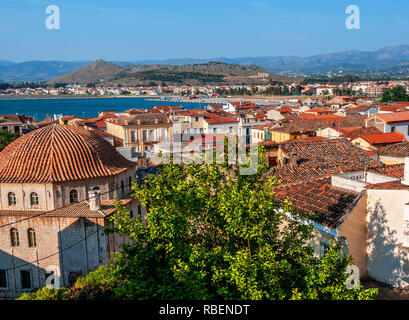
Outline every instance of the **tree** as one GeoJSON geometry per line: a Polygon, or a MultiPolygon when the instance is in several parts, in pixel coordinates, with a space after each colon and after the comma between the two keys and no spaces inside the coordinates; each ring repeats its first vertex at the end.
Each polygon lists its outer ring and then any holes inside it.
{"type": "Polygon", "coordinates": [[[409,95],[408,95],[405,87],[401,86],[398,86],[391,89],[384,91],[382,97],[381,102],[398,101],[409,101],[409,95]]]}
{"type": "Polygon", "coordinates": [[[17,133],[11,133],[7,130],[0,130],[0,151],[2,150],[12,142],[17,139],[20,135],[17,133]]]}
{"type": "MultiPolygon", "coordinates": [[[[123,284],[114,290],[117,298],[142,299],[154,298],[167,299],[370,299],[374,294],[375,290],[348,290],[345,285],[346,277],[345,271],[352,259],[341,255],[341,247],[336,244],[322,260],[314,255],[313,249],[307,242],[313,238],[312,227],[292,218],[297,215],[289,202],[280,203],[274,199],[273,187],[275,179],[262,176],[267,169],[264,151],[260,150],[260,160],[258,173],[252,176],[241,176],[237,168],[227,164],[213,165],[192,164],[187,166],[173,164],[165,165],[157,176],[150,175],[144,183],[133,185],[134,197],[142,202],[149,209],[146,224],[139,218],[131,218],[126,210],[118,205],[118,213],[112,218],[116,226],[109,231],[128,235],[135,243],[127,246],[113,265],[123,284]]],[[[312,216],[305,214],[304,219],[312,216]]]]}
{"type": "Polygon", "coordinates": [[[310,214],[297,215],[289,202],[280,203],[274,199],[273,186],[277,181],[265,175],[268,169],[264,149],[260,147],[259,164],[257,174],[248,176],[240,175],[239,166],[229,164],[226,156],[223,164],[168,164],[163,166],[158,175],[149,175],[143,183],[133,185],[133,196],[149,209],[145,221],[140,217],[131,218],[129,212],[117,202],[117,213],[112,217],[113,227],[105,229],[107,233],[114,232],[129,236],[132,240],[102,272],[98,270],[90,273],[82,282],[80,290],[75,284],[76,294],[67,297],[80,299],[90,295],[94,297],[110,297],[115,299],[370,299],[376,292],[371,289],[347,290],[346,285],[346,268],[352,262],[350,258],[341,255],[341,246],[334,245],[323,259],[314,255],[313,248],[308,244],[313,236],[311,224],[300,223],[299,218],[312,218],[310,214]],[[101,291],[102,284],[105,291],[101,291]]]}

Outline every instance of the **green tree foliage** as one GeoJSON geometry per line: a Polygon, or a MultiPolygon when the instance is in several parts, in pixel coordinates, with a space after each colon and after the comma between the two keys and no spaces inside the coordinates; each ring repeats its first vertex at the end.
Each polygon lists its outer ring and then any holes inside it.
{"type": "Polygon", "coordinates": [[[341,254],[341,246],[335,246],[322,260],[315,256],[312,247],[307,244],[313,238],[312,227],[292,218],[296,215],[290,203],[275,201],[273,191],[274,179],[261,177],[267,168],[262,151],[258,174],[251,176],[241,176],[237,167],[226,165],[190,165],[186,166],[170,164],[163,167],[159,175],[150,175],[143,184],[133,184],[134,197],[150,209],[145,222],[139,217],[131,218],[125,208],[118,205],[118,213],[113,218],[116,227],[108,231],[128,235],[135,243],[125,246],[122,254],[114,263],[115,271],[123,284],[115,290],[116,297],[124,299],[145,299],[149,298],[172,299],[369,299],[375,294],[375,290],[348,290],[345,284],[346,278],[345,269],[352,261],[341,254]]]}
{"type": "Polygon", "coordinates": [[[12,142],[17,139],[20,135],[17,133],[11,133],[7,130],[0,130],[0,151],[2,150],[12,142]]]}
{"type": "Polygon", "coordinates": [[[399,86],[398,86],[391,89],[384,91],[384,92],[382,96],[381,102],[398,101],[409,101],[409,96],[406,91],[405,87],[399,86]]]}
{"type": "Polygon", "coordinates": [[[17,300],[67,300],[67,295],[68,289],[64,288],[57,289],[45,287],[33,293],[29,293],[29,292],[25,293],[16,299],[17,300]]]}
{"type": "Polygon", "coordinates": [[[260,147],[258,174],[248,176],[240,175],[239,166],[229,164],[226,156],[223,164],[192,164],[186,165],[172,164],[164,165],[158,175],[149,175],[143,183],[133,185],[133,196],[149,209],[145,219],[139,216],[130,218],[130,212],[117,203],[117,213],[112,217],[113,227],[105,229],[107,233],[114,232],[126,235],[133,241],[123,247],[107,267],[102,267],[80,279],[65,297],[72,299],[180,299],[371,299],[377,291],[370,289],[360,289],[348,290],[346,286],[346,267],[353,262],[341,254],[341,245],[334,245],[322,259],[316,256],[309,242],[313,237],[313,226],[299,220],[313,217],[309,214],[297,215],[288,200],[282,203],[274,199],[273,185],[277,182],[272,178],[266,177],[267,166],[264,148],[260,147]]]}

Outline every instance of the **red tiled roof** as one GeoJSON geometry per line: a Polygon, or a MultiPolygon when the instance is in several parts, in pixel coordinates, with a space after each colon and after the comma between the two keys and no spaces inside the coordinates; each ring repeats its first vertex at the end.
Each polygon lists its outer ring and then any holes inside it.
{"type": "Polygon", "coordinates": [[[409,112],[399,112],[395,113],[391,113],[379,114],[379,113],[372,116],[366,119],[368,120],[374,117],[376,117],[382,120],[386,123],[388,124],[390,123],[394,123],[409,122],[409,112]]]}
{"type": "Polygon", "coordinates": [[[373,127],[366,127],[362,128],[358,127],[359,128],[355,127],[351,128],[341,128],[345,131],[347,132],[343,133],[342,137],[349,139],[349,140],[353,140],[357,138],[362,135],[367,135],[380,133],[381,132],[377,129],[373,127]]]}
{"type": "Polygon", "coordinates": [[[368,172],[371,172],[389,176],[396,178],[403,179],[404,177],[404,164],[395,164],[393,165],[386,165],[381,167],[368,169],[368,172]]]}
{"type": "Polygon", "coordinates": [[[275,198],[282,201],[288,198],[295,208],[297,212],[304,213],[311,213],[315,214],[314,220],[326,226],[335,228],[345,214],[358,198],[360,194],[350,191],[343,190],[332,187],[330,177],[326,177],[322,178],[297,183],[282,185],[274,188],[275,194],[275,198]]]}
{"type": "Polygon", "coordinates": [[[405,189],[409,189],[409,185],[402,184],[400,181],[390,181],[392,182],[387,182],[375,184],[368,185],[364,188],[369,189],[390,190],[396,190],[405,189]]]}
{"type": "Polygon", "coordinates": [[[379,154],[382,155],[396,157],[409,157],[409,142],[405,141],[405,142],[398,143],[381,147],[378,150],[379,154]]]}
{"type": "Polygon", "coordinates": [[[54,124],[31,132],[15,140],[0,153],[0,182],[21,183],[37,183],[70,181],[115,175],[135,165],[127,160],[115,150],[113,146],[103,138],[83,129],[54,124]]]}
{"type": "Polygon", "coordinates": [[[395,143],[400,142],[407,141],[405,137],[402,133],[398,132],[393,132],[391,133],[383,133],[371,134],[361,135],[360,137],[372,145],[380,144],[395,143]]]}

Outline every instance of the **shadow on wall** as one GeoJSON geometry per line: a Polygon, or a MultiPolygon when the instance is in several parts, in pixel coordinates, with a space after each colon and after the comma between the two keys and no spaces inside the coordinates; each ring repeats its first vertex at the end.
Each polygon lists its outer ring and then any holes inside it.
{"type": "MultiPolygon", "coordinates": [[[[22,237],[18,246],[6,248],[7,252],[0,249],[0,299],[8,299],[17,297],[26,292],[31,292],[43,287],[46,285],[46,279],[52,275],[56,275],[59,286],[71,286],[79,276],[85,275],[106,262],[105,242],[105,238],[102,234],[102,227],[90,219],[80,218],[69,224],[62,230],[55,233],[55,239],[58,239],[56,246],[49,247],[39,236],[36,246],[28,248],[25,244],[22,237]]],[[[48,238],[54,238],[54,235],[49,235],[48,238]]],[[[38,225],[39,229],[43,226],[38,225]]],[[[56,283],[52,280],[51,284],[56,283]]]]}
{"type": "Polygon", "coordinates": [[[409,276],[408,272],[409,268],[408,254],[400,249],[401,243],[398,239],[396,230],[392,230],[388,225],[388,221],[386,217],[386,213],[381,203],[378,200],[375,207],[369,210],[368,233],[368,275],[375,280],[400,288],[407,288],[409,285],[409,276]]]}
{"type": "Polygon", "coordinates": [[[0,299],[12,299],[21,295],[22,293],[34,291],[44,286],[46,275],[47,277],[46,270],[41,268],[37,264],[26,261],[2,250],[0,250],[0,299]]]}

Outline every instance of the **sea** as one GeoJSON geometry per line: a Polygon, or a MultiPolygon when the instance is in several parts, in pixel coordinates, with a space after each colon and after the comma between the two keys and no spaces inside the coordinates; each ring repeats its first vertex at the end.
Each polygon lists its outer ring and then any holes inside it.
{"type": "Polygon", "coordinates": [[[54,114],[63,116],[72,115],[80,117],[97,117],[99,112],[106,110],[115,111],[120,113],[132,108],[150,109],[157,105],[171,105],[169,106],[181,105],[187,109],[202,109],[209,103],[186,102],[152,101],[148,98],[138,97],[126,98],[128,97],[120,98],[31,98],[0,98],[0,114],[24,114],[27,116],[31,116],[36,120],[42,121],[48,116],[53,117],[54,114]]]}

